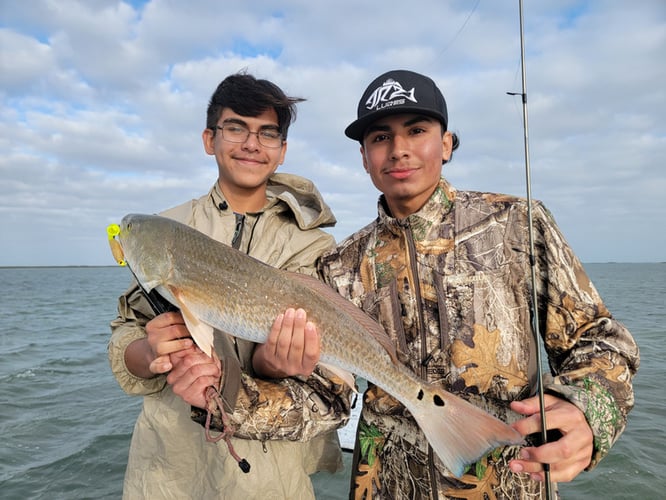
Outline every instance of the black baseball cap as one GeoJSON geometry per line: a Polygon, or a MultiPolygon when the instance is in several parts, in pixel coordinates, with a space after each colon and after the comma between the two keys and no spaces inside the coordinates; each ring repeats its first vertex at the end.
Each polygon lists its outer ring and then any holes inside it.
{"type": "Polygon", "coordinates": [[[345,135],[353,140],[361,141],[368,126],[377,120],[387,115],[403,113],[414,113],[427,115],[438,119],[446,131],[448,123],[448,116],[446,102],[440,90],[432,79],[421,74],[406,70],[393,70],[385,73],[376,78],[366,89],[358,104],[357,119],[345,129],[345,135]]]}

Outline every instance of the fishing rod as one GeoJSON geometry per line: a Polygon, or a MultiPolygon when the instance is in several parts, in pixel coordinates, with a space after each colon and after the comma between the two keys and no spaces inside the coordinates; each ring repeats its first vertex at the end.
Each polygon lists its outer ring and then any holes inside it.
{"type": "MultiPolygon", "coordinates": [[[[543,377],[541,371],[541,342],[536,273],[533,220],[532,211],[531,174],[529,155],[528,121],[527,104],[527,93],[525,59],[524,27],[523,14],[523,1],[519,0],[520,35],[521,57],[522,89],[521,94],[508,92],[509,95],[520,95],[522,99],[525,168],[529,245],[529,257],[531,274],[532,310],[532,328],[536,346],[535,353],[537,369],[536,379],[540,409],[541,431],[542,444],[546,444],[548,439],[546,422],[543,377]]],[[[553,495],[549,464],[543,463],[546,499],[553,500],[553,495]]]]}

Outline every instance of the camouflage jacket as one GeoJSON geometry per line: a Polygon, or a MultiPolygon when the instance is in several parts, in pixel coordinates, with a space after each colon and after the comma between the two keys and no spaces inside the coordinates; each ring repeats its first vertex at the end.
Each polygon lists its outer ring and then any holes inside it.
{"type": "MultiPolygon", "coordinates": [[[[456,191],[443,178],[437,190],[421,210],[401,221],[388,216],[381,197],[378,218],[323,257],[320,272],[327,282],[379,321],[394,341],[400,360],[424,379],[435,382],[508,422],[520,418],[507,407],[510,401],[534,395],[536,370],[530,312],[531,286],[526,202],[522,199],[498,194],[456,191]]],[[[638,349],[629,331],[612,317],[544,205],[536,202],[533,207],[538,304],[542,334],[553,377],[546,390],[572,402],[584,412],[595,437],[591,468],[604,456],[625,428],[627,415],[634,403],[631,379],[639,364],[638,349]]],[[[376,386],[369,384],[358,428],[353,466],[351,497],[405,499],[440,498],[518,499],[539,496],[540,484],[510,471],[507,462],[517,454],[518,447],[498,448],[470,467],[460,479],[453,477],[433,454],[418,426],[403,406],[376,386]]]]}

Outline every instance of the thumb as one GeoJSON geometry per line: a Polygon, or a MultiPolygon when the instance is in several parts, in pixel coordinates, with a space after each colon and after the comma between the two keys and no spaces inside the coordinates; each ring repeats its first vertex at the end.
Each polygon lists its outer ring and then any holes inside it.
{"type": "Polygon", "coordinates": [[[160,374],[168,372],[172,368],[172,364],[168,355],[164,355],[156,358],[150,363],[149,368],[150,371],[155,374],[160,374]]]}

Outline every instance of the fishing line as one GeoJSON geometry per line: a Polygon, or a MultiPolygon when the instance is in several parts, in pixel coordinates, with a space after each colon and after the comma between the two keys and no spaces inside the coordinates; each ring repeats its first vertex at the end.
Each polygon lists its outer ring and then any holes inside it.
{"type": "MultiPolygon", "coordinates": [[[[546,444],[548,440],[545,412],[545,404],[541,356],[541,343],[540,324],[538,306],[538,297],[536,283],[536,268],[534,242],[534,228],[532,212],[531,171],[529,157],[528,119],[527,106],[527,93],[525,59],[523,8],[523,1],[519,0],[520,36],[522,84],[522,93],[506,92],[510,95],[520,95],[522,99],[523,119],[526,193],[529,245],[529,259],[531,275],[531,315],[533,335],[536,345],[535,354],[537,369],[536,379],[539,399],[542,444],[546,444]]],[[[549,464],[543,463],[546,499],[550,500],[553,498],[549,464]]]]}
{"type": "Polygon", "coordinates": [[[469,13],[467,17],[458,30],[454,35],[439,53],[437,59],[442,56],[455,41],[462,32],[466,26],[472,16],[476,10],[481,0],[477,0],[471,11],[469,13]]]}
{"type": "Polygon", "coordinates": [[[129,264],[126,264],[141,291],[145,297],[156,316],[168,312],[176,312],[180,310],[177,307],[164,298],[156,289],[151,289],[149,293],[140,282],[129,264]]]}

